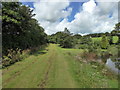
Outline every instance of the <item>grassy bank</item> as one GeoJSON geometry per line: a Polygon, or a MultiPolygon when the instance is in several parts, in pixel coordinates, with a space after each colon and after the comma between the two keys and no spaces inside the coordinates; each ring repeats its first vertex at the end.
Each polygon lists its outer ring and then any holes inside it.
{"type": "Polygon", "coordinates": [[[115,75],[106,68],[103,63],[95,62],[87,63],[89,62],[83,62],[86,60],[78,60],[78,58],[77,58],[73,55],[77,55],[78,53],[76,49],[76,52],[72,52],[70,49],[70,51],[66,49],[63,54],[65,55],[68,61],[71,68],[70,67],[70,71],[71,71],[74,78],[78,83],[80,87],[81,89],[81,87],[84,88],[91,88],[89,87],[94,88],[114,88],[118,87],[118,83],[117,76],[115,75]]]}

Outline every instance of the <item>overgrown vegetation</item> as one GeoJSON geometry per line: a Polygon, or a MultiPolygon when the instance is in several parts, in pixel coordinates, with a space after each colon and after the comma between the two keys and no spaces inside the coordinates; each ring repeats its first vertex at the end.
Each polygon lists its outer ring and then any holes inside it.
{"type": "Polygon", "coordinates": [[[32,18],[36,14],[33,14],[33,10],[29,9],[31,8],[26,6],[18,2],[2,2],[2,39],[3,41],[2,46],[3,62],[3,66],[8,66],[10,64],[15,63],[15,62],[20,60],[21,58],[22,53],[19,53],[23,51],[23,50],[30,49],[38,47],[47,43],[47,34],[45,33],[43,28],[41,27],[36,19],[32,18]]]}

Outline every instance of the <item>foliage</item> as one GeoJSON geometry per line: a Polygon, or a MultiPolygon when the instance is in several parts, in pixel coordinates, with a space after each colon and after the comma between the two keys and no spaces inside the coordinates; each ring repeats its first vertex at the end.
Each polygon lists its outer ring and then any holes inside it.
{"type": "Polygon", "coordinates": [[[104,34],[102,37],[101,43],[101,47],[102,49],[106,49],[107,48],[109,43],[107,38],[104,34]]]}
{"type": "Polygon", "coordinates": [[[2,2],[2,34],[3,44],[2,42],[3,46],[3,55],[7,55],[8,52],[6,51],[9,49],[14,49],[19,48],[23,50],[26,49],[33,47],[37,47],[37,46],[45,44],[47,41],[47,36],[44,32],[44,29],[40,26],[39,25],[38,21],[36,19],[32,18],[35,14],[31,13],[34,11],[30,9],[30,7],[25,6],[18,2],[2,2]]]}
{"type": "Polygon", "coordinates": [[[4,67],[6,67],[10,65],[15,63],[16,62],[21,60],[22,59],[23,59],[21,51],[22,50],[17,48],[16,50],[11,49],[9,50],[8,51],[8,55],[7,56],[3,56],[2,65],[4,67]]]}
{"type": "Polygon", "coordinates": [[[120,23],[119,21],[116,25],[115,23],[115,31],[117,35],[119,38],[118,43],[120,43],[120,23]]]}
{"type": "Polygon", "coordinates": [[[112,36],[108,36],[108,40],[110,45],[113,44],[114,37],[112,36]]]}
{"type": "Polygon", "coordinates": [[[65,48],[72,48],[74,43],[72,37],[68,37],[66,38],[62,41],[61,46],[65,48]]]}
{"type": "Polygon", "coordinates": [[[107,52],[110,52],[108,53],[114,56],[114,57],[118,57],[118,50],[117,46],[113,45],[111,46],[109,46],[107,50],[107,52]]]}
{"type": "Polygon", "coordinates": [[[116,25],[115,23],[115,30],[118,30],[119,32],[120,28],[120,23],[119,21],[116,25]]]}
{"type": "Polygon", "coordinates": [[[65,30],[62,32],[58,32],[55,34],[53,34],[48,37],[50,39],[48,41],[51,43],[55,43],[60,44],[61,47],[68,48],[72,48],[74,46],[75,40],[73,36],[72,36],[70,32],[66,27],[65,30]]]}
{"type": "Polygon", "coordinates": [[[90,34],[84,36],[96,37],[102,37],[100,36],[104,35],[104,33],[94,33],[90,34]]]}
{"type": "Polygon", "coordinates": [[[113,44],[118,43],[119,38],[117,37],[119,36],[114,36],[112,39],[112,43],[115,43],[113,44]]]}

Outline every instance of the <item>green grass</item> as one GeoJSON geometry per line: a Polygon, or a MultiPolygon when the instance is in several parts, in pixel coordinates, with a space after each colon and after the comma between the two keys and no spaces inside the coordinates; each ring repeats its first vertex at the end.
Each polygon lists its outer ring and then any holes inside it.
{"type": "MultiPolygon", "coordinates": [[[[118,41],[118,36],[113,36],[113,43],[117,43],[118,41]]],[[[102,37],[96,37],[91,39],[94,41],[101,41],[102,37]]]]}
{"type": "Polygon", "coordinates": [[[94,41],[101,41],[102,37],[96,37],[91,39],[94,41]]]}
{"type": "MultiPolygon", "coordinates": [[[[76,61],[74,55],[78,54],[78,51],[79,51],[79,55],[81,51],[82,52],[82,50],[80,51],[78,50],[77,49],[73,51],[65,49],[63,53],[68,61],[70,68],[69,70],[72,74],[75,80],[76,80],[79,87],[80,88],[114,88],[118,87],[118,81],[116,76],[112,75],[112,76],[107,76],[102,74],[102,72],[104,69],[107,70],[106,68],[103,68],[103,70],[101,69],[102,65],[101,65],[98,63],[97,62],[98,66],[97,65],[93,65],[98,67],[96,68],[92,68],[94,67],[90,64],[88,64],[76,61]],[[70,53],[72,54],[67,54],[70,53]]],[[[110,75],[113,73],[109,72],[110,74],[110,75]]]]}
{"type": "Polygon", "coordinates": [[[101,73],[103,71],[98,68],[93,68],[91,64],[87,64],[76,61],[76,60],[75,56],[83,51],[82,49],[66,49],[58,47],[58,45],[56,44],[50,44],[48,48],[47,48],[48,50],[39,51],[36,53],[37,54],[31,55],[27,58],[19,62],[18,62],[11,66],[7,68],[3,69],[3,88],[81,88],[104,87],[115,87],[117,88],[118,83],[116,78],[112,78],[112,79],[108,76],[106,76],[101,73]],[[43,52],[45,53],[40,53],[43,52]]]}
{"type": "Polygon", "coordinates": [[[2,89],[2,70],[0,68],[0,89],[2,89]]]}

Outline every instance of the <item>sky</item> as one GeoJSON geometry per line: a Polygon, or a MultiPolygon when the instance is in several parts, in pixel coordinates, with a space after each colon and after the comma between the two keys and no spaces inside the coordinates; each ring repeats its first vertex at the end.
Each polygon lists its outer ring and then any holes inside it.
{"type": "Polygon", "coordinates": [[[55,33],[59,31],[64,31],[65,26],[66,27],[70,30],[69,31],[75,34],[79,34],[84,35],[91,33],[98,33],[105,32],[109,32],[113,30],[115,25],[118,21],[118,3],[116,2],[97,2],[94,0],[85,0],[85,2],[70,2],[67,0],[63,0],[66,2],[61,2],[60,0],[56,0],[56,2],[50,2],[50,0],[41,0],[37,2],[23,2],[24,6],[25,5],[31,6],[29,7],[35,10],[32,12],[36,14],[36,16],[34,17],[32,17],[37,19],[41,27],[42,26],[44,28],[46,33],[50,35],[55,33]]]}

